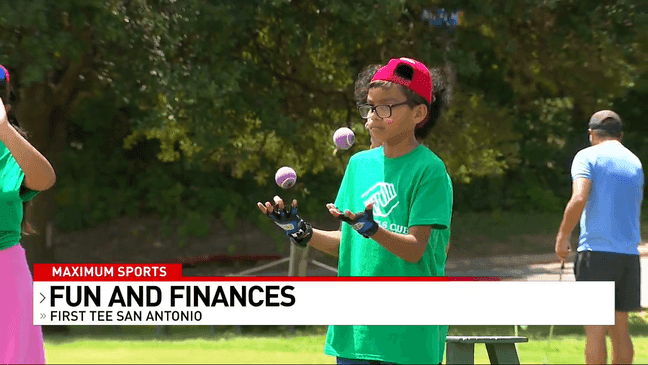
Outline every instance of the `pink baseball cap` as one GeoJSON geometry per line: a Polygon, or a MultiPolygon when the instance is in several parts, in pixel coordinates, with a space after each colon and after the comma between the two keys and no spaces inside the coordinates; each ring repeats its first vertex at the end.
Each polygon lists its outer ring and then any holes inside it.
{"type": "Polygon", "coordinates": [[[421,62],[408,58],[400,58],[396,59],[391,59],[387,65],[379,69],[374,75],[371,81],[387,81],[402,85],[423,98],[431,104],[433,100],[433,89],[431,76],[427,67],[421,62]]]}

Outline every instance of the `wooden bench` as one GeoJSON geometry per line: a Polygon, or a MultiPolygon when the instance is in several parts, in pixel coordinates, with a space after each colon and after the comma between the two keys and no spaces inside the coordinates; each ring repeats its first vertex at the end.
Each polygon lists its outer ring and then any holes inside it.
{"type": "Polygon", "coordinates": [[[446,342],[446,364],[474,364],[474,347],[476,343],[484,343],[486,347],[491,364],[520,364],[515,343],[528,342],[528,338],[524,337],[510,336],[448,336],[446,342]]]}

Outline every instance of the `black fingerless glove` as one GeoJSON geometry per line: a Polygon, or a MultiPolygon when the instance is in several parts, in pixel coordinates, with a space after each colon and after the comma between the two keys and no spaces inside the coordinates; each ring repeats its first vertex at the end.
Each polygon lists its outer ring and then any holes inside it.
{"type": "Polygon", "coordinates": [[[356,219],[353,220],[343,215],[338,216],[337,218],[351,225],[353,229],[359,233],[366,238],[368,238],[375,234],[378,229],[378,224],[374,221],[373,216],[373,209],[368,207],[364,212],[356,214],[356,219]]]}
{"type": "Polygon", "coordinates": [[[296,207],[292,207],[290,211],[286,211],[285,209],[278,209],[276,206],[272,213],[268,213],[268,215],[277,225],[283,229],[292,243],[302,247],[306,247],[312,236],[313,232],[312,226],[298,216],[296,207]]]}

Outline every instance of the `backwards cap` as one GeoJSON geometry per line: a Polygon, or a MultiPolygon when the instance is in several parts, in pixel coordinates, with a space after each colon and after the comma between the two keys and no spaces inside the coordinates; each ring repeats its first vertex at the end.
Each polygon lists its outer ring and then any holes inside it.
{"type": "Polygon", "coordinates": [[[609,133],[614,136],[616,136],[620,134],[622,130],[622,121],[618,114],[610,110],[602,110],[593,114],[590,119],[588,127],[592,130],[603,130],[609,133]],[[608,119],[610,119],[613,121],[604,123],[602,123],[608,119]]]}
{"type": "Polygon", "coordinates": [[[433,89],[431,76],[427,67],[422,62],[407,58],[391,59],[388,64],[377,71],[374,75],[371,81],[386,81],[402,85],[416,94],[424,98],[427,102],[431,104],[433,100],[433,89]]]}

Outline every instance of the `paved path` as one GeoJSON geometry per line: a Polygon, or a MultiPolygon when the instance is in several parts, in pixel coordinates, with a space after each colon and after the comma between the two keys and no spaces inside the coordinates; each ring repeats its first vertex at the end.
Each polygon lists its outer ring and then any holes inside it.
{"type": "MultiPolygon", "coordinates": [[[[573,266],[573,255],[566,264],[561,277],[560,265],[554,254],[540,255],[504,256],[470,260],[448,260],[446,271],[447,276],[492,276],[499,277],[504,280],[541,281],[575,281],[573,266]]],[[[641,306],[648,309],[648,244],[640,245],[641,261],[641,306]]]]}
{"type": "MultiPolygon", "coordinates": [[[[552,281],[561,281],[560,264],[553,253],[537,255],[522,255],[490,257],[474,259],[451,259],[447,261],[446,272],[447,276],[482,277],[498,277],[505,280],[552,281]]],[[[648,243],[640,245],[642,276],[641,280],[642,286],[642,306],[648,309],[648,243]]],[[[287,276],[288,264],[284,263],[262,271],[255,273],[256,276],[287,276]]],[[[336,274],[329,270],[310,264],[307,276],[335,276],[336,274]]],[[[562,281],[575,281],[573,270],[573,255],[566,264],[562,276],[562,281]]],[[[183,270],[186,276],[214,275],[188,268],[183,270]]]]}

